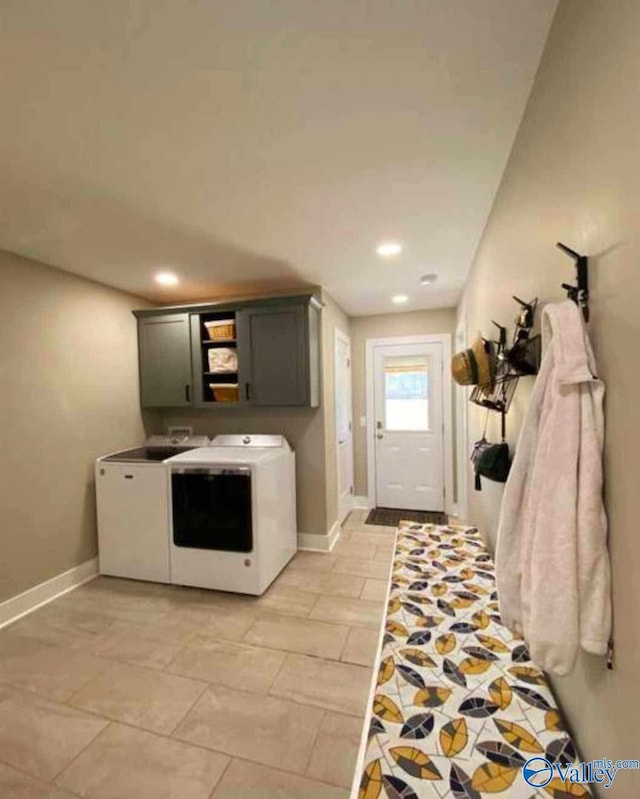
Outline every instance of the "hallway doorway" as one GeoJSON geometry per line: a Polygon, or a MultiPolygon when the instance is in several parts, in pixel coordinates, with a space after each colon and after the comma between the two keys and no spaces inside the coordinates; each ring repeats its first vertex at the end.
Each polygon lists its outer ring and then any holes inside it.
{"type": "Polygon", "coordinates": [[[446,335],[367,340],[368,446],[369,498],[375,507],[423,511],[446,511],[452,498],[451,483],[452,442],[451,437],[451,384],[447,367],[450,354],[450,337],[446,335]]]}

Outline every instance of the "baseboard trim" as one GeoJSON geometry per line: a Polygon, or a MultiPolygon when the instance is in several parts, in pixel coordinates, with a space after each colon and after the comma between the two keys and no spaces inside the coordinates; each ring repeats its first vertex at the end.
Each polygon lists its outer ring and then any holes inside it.
{"type": "Polygon", "coordinates": [[[329,551],[332,551],[336,544],[341,534],[342,521],[336,520],[330,529],[328,534],[329,542],[329,551]]]}
{"type": "Polygon", "coordinates": [[[356,495],[353,499],[353,508],[365,509],[369,509],[373,508],[373,504],[368,496],[360,495],[356,495]]]}
{"type": "Polygon", "coordinates": [[[353,509],[353,497],[350,497],[348,503],[338,507],[338,522],[342,525],[353,509]]]}
{"type": "Polygon", "coordinates": [[[98,558],[94,558],[33,587],[24,592],[9,599],[0,604],[0,629],[5,626],[32,612],[62,595],[93,579],[98,575],[98,558]]]}
{"type": "Polygon", "coordinates": [[[341,527],[339,520],[336,520],[326,535],[316,534],[298,533],[298,550],[328,553],[333,549],[340,535],[341,527]]]}

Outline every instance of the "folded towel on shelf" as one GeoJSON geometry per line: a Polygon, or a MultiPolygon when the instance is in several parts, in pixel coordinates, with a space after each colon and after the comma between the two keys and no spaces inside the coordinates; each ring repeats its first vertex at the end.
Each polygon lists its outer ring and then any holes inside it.
{"type": "Polygon", "coordinates": [[[235,373],[238,369],[238,357],[235,349],[226,347],[210,348],[208,352],[209,370],[212,373],[235,373]]]}

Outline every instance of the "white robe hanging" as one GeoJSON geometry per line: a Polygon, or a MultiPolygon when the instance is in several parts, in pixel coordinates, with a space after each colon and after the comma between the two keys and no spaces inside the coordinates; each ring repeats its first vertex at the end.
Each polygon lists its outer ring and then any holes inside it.
{"type": "Polygon", "coordinates": [[[502,504],[496,551],[497,582],[500,611],[504,624],[525,636],[533,661],[549,672],[563,676],[573,670],[579,648],[598,655],[606,655],[611,625],[610,570],[607,546],[607,524],[602,498],[603,479],[602,456],[604,429],[603,406],[604,385],[596,376],[595,360],[580,311],[570,300],[543,308],[542,325],[544,356],[521,431],[502,504]]]}

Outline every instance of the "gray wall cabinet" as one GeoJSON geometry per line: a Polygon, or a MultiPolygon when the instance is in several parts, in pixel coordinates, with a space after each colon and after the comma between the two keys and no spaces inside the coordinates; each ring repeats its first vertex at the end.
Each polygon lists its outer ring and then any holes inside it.
{"type": "Polygon", "coordinates": [[[244,397],[253,405],[266,406],[290,405],[295,406],[309,404],[308,393],[308,367],[306,360],[304,307],[297,305],[285,308],[261,307],[246,309],[238,313],[239,362],[245,365],[247,380],[243,387],[244,397]]]}
{"type": "Polygon", "coordinates": [[[254,406],[283,406],[318,407],[320,402],[320,304],[313,295],[251,300],[229,304],[222,303],[138,311],[134,312],[138,319],[141,395],[141,406],[151,408],[188,406],[217,409],[254,406]],[[207,371],[207,352],[212,345],[236,348],[238,368],[235,374],[215,375],[207,371]],[[207,320],[229,318],[235,321],[235,341],[215,343],[207,340],[204,325],[207,320]],[[237,400],[220,402],[210,387],[211,383],[237,385],[237,400]]]}
{"type": "Polygon", "coordinates": [[[143,318],[138,320],[140,381],[141,406],[148,408],[190,406],[192,401],[191,339],[190,334],[189,313],[174,313],[143,318]]]}

